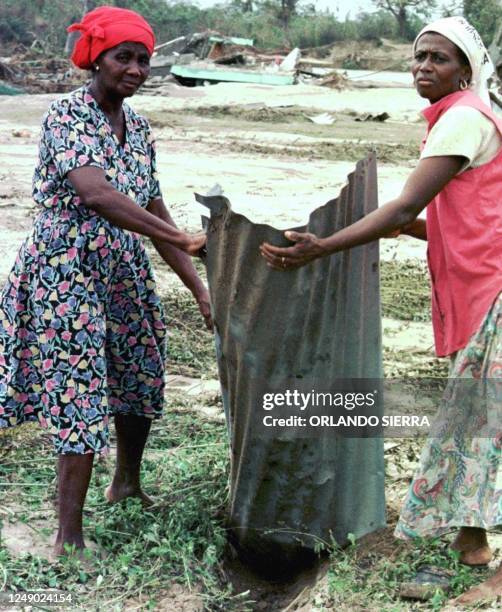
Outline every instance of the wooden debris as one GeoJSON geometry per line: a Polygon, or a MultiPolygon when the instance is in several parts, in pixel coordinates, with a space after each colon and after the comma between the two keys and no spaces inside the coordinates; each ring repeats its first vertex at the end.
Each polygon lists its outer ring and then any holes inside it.
{"type": "Polygon", "coordinates": [[[348,85],[348,81],[346,77],[339,72],[335,71],[316,81],[318,85],[335,89],[340,90],[346,88],[348,85]]]}
{"type": "Polygon", "coordinates": [[[383,113],[373,114],[369,113],[359,116],[355,117],[354,121],[363,122],[372,121],[379,122],[383,122],[390,118],[390,115],[386,112],[381,112],[383,113]]]}

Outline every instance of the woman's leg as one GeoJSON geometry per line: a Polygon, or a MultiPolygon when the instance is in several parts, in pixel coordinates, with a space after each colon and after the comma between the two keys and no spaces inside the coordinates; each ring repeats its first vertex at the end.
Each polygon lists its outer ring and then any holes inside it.
{"type": "Polygon", "coordinates": [[[89,484],[93,466],[94,454],[84,454],[82,455],[60,455],[58,462],[58,503],[59,527],[55,547],[55,554],[60,555],[65,553],[64,545],[68,544],[79,549],[85,548],[82,529],[82,516],[84,503],[89,484]]]}
{"type": "Polygon", "coordinates": [[[465,605],[471,605],[481,603],[485,601],[491,601],[502,596],[502,564],[501,564],[495,574],[485,581],[480,584],[473,587],[456,599],[455,598],[454,603],[465,605]]]}
{"type": "Polygon", "coordinates": [[[479,565],[487,565],[492,559],[492,554],[488,542],[485,529],[470,527],[462,527],[458,533],[454,541],[451,546],[452,549],[460,552],[460,561],[465,564],[474,566],[479,565]]]}
{"type": "Polygon", "coordinates": [[[104,493],[108,501],[116,502],[127,497],[139,497],[146,506],[152,504],[153,500],[142,491],[140,481],[140,467],[144,449],[151,425],[151,420],[143,417],[117,414],[115,418],[115,425],[117,437],[117,456],[115,473],[111,484],[104,493]]]}

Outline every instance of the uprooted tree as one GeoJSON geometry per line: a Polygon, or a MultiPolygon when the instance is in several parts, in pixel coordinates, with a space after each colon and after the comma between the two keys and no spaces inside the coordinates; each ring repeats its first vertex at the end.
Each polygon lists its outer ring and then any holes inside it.
{"type": "Polygon", "coordinates": [[[403,39],[409,38],[410,28],[410,19],[411,11],[416,14],[427,16],[430,10],[436,6],[436,0],[372,0],[376,7],[389,11],[394,16],[398,24],[399,36],[403,39]]]}

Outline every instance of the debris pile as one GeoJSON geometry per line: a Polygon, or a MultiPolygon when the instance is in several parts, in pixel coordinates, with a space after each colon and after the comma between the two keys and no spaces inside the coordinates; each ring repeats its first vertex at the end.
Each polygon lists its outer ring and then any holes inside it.
{"type": "MultiPolygon", "coordinates": [[[[376,45],[383,52],[391,47],[389,42],[367,43],[335,43],[317,48],[301,50],[297,48],[291,50],[279,49],[265,52],[256,48],[252,39],[225,36],[215,31],[206,31],[178,37],[158,45],[151,60],[151,75],[141,92],[156,95],[169,95],[177,85],[188,86],[206,85],[222,82],[246,83],[270,85],[290,85],[298,83],[307,83],[341,90],[349,87],[349,77],[335,68],[341,66],[345,68],[362,65],[355,55],[370,56],[376,45]]],[[[69,50],[57,55],[44,44],[37,40],[30,48],[20,45],[12,49],[9,56],[0,58],[0,95],[13,95],[19,93],[56,93],[69,91],[81,85],[87,77],[86,73],[74,67],[66,54],[69,50]]],[[[369,87],[374,84],[350,81],[351,86],[369,87]]]]}
{"type": "Polygon", "coordinates": [[[387,112],[380,112],[382,113],[374,114],[368,113],[361,115],[356,116],[354,120],[358,122],[366,122],[370,121],[379,122],[384,122],[391,117],[387,112]]]}
{"type": "Polygon", "coordinates": [[[328,87],[333,89],[340,90],[344,89],[348,87],[348,81],[347,77],[343,74],[337,71],[329,72],[326,76],[319,78],[316,82],[316,84],[321,86],[328,87]]]}
{"type": "Polygon", "coordinates": [[[328,62],[333,66],[345,69],[386,70],[409,71],[410,48],[408,43],[399,43],[384,39],[375,38],[371,40],[364,40],[337,42],[318,47],[304,49],[303,53],[307,56],[328,62]]]}
{"type": "Polygon", "coordinates": [[[159,95],[162,95],[162,86],[174,80],[185,86],[202,85],[219,82],[241,82],[276,85],[288,85],[300,82],[307,82],[342,89],[347,86],[347,79],[334,71],[333,61],[319,59],[315,54],[304,57],[298,47],[290,51],[282,49],[264,53],[256,48],[252,39],[227,37],[213,31],[207,31],[177,38],[157,46],[155,54],[151,61],[152,76],[145,90],[149,93],[158,93],[153,90],[160,88],[159,95]]]}
{"type": "Polygon", "coordinates": [[[295,49],[286,55],[282,52],[265,54],[256,49],[252,39],[227,37],[213,31],[202,32],[187,36],[182,36],[157,46],[155,54],[151,61],[153,77],[163,77],[150,83],[150,90],[154,84],[160,86],[170,79],[165,77],[172,75],[182,85],[192,86],[220,82],[242,82],[277,85],[287,85],[297,83],[298,69],[301,53],[299,49],[295,49]]]}
{"type": "Polygon", "coordinates": [[[39,44],[28,48],[22,45],[17,45],[8,57],[0,57],[0,94],[7,95],[13,95],[17,93],[56,93],[69,91],[80,85],[83,81],[82,72],[74,67],[69,59],[48,53],[39,44]]]}
{"type": "Polygon", "coordinates": [[[206,32],[183,36],[161,44],[156,47],[154,56],[151,61],[152,72],[153,76],[164,76],[170,74],[173,65],[183,65],[202,60],[208,60],[216,64],[229,65],[246,65],[245,49],[254,49],[253,40],[249,39],[230,37],[225,37],[216,32],[206,30],[206,32]]]}

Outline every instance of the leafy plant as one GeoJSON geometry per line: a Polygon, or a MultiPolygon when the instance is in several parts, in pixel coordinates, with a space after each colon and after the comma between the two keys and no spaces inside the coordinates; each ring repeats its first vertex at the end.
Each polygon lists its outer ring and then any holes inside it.
{"type": "MultiPolygon", "coordinates": [[[[220,585],[219,566],[226,540],[223,513],[227,500],[227,462],[228,452],[225,426],[196,419],[189,413],[176,411],[189,405],[183,398],[175,398],[164,421],[155,421],[143,464],[143,481],[145,489],[155,494],[156,504],[146,511],[136,498],[111,506],[103,500],[103,489],[111,479],[113,463],[105,459],[97,462],[86,502],[84,526],[87,541],[96,544],[102,555],[91,554],[91,558],[82,560],[71,552],[57,564],[32,554],[17,558],[0,545],[0,566],[6,571],[6,590],[38,590],[53,588],[68,591],[76,598],[79,608],[115,610],[138,598],[144,609],[152,609],[170,584],[179,583],[188,592],[197,585],[198,591],[202,588],[205,605],[213,609],[233,609],[234,596],[227,587],[220,585]]],[[[28,427],[19,433],[9,432],[0,436],[0,492],[3,508],[23,507],[23,514],[16,513],[11,519],[24,520],[27,525],[36,520],[40,508],[47,507],[54,495],[54,463],[41,430],[28,427]],[[36,462],[25,458],[28,445],[32,447],[36,462]]]]}

